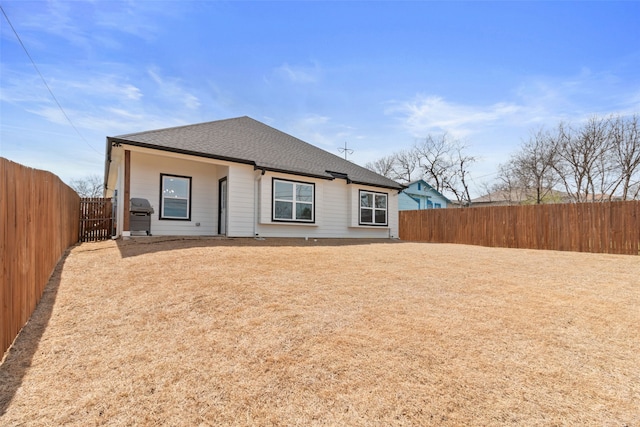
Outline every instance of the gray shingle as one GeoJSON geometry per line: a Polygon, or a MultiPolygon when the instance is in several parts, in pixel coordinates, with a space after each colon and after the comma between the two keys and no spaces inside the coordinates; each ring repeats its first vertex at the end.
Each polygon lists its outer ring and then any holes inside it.
{"type": "Polygon", "coordinates": [[[352,182],[388,188],[402,189],[402,186],[394,181],[262,123],[246,116],[236,118],[171,128],[148,131],[107,138],[111,142],[118,142],[170,151],[251,164],[260,169],[287,172],[299,175],[319,177],[329,179],[346,176],[352,182]]]}

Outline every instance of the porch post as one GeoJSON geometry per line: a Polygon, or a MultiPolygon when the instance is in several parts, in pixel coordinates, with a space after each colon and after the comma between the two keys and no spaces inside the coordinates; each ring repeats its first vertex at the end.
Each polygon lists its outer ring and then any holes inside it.
{"type": "Polygon", "coordinates": [[[123,223],[123,236],[130,236],[130,150],[125,150],[124,157],[124,187],[123,210],[124,214],[123,223]]]}

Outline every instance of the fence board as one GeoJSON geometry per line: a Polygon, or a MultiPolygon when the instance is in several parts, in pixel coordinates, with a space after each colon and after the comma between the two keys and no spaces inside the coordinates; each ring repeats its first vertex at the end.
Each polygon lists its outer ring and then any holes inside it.
{"type": "Polygon", "coordinates": [[[79,197],[76,192],[66,185],[56,176],[50,172],[29,168],[0,157],[0,259],[2,266],[0,273],[0,353],[4,353],[33,312],[55,267],[67,248],[77,242],[79,219],[79,197]]]}
{"type": "Polygon", "coordinates": [[[618,202],[570,204],[555,204],[520,206],[503,206],[457,209],[435,209],[415,211],[401,211],[399,220],[400,228],[400,238],[409,241],[420,241],[438,243],[453,243],[500,247],[555,250],[640,255],[640,201],[618,202]]]}

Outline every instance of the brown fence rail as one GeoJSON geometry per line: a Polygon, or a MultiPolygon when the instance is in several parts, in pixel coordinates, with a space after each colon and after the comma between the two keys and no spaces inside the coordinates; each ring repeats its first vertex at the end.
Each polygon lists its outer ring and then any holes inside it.
{"type": "Polygon", "coordinates": [[[0,355],[4,354],[34,310],[55,267],[67,248],[77,242],[79,225],[79,197],[75,191],[66,185],[56,176],[50,172],[34,169],[0,158],[0,261],[2,265],[0,272],[0,355]]]}
{"type": "Polygon", "coordinates": [[[110,198],[81,198],[80,203],[80,222],[79,241],[83,242],[107,240],[111,238],[113,225],[112,202],[110,198]]]}
{"type": "Polygon", "coordinates": [[[401,211],[399,219],[400,223],[399,235],[402,240],[438,243],[452,243],[499,247],[555,250],[602,253],[640,255],[640,201],[626,201],[624,202],[568,204],[554,204],[519,206],[502,206],[460,209],[435,209],[416,211],[401,211]]]}

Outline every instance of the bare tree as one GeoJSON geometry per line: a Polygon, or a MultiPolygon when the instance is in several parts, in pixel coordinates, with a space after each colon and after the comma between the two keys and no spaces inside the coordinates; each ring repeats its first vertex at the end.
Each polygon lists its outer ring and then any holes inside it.
{"type": "Polygon", "coordinates": [[[70,184],[69,182],[70,187],[76,191],[80,197],[103,197],[103,177],[99,175],[90,175],[83,178],[77,178],[71,179],[70,184]]]}
{"type": "Polygon", "coordinates": [[[469,170],[470,166],[477,161],[475,157],[465,153],[467,146],[457,141],[454,153],[453,152],[451,175],[450,174],[445,182],[445,188],[455,196],[459,203],[463,206],[469,206],[471,199],[469,189],[469,178],[470,180],[469,170]]]}
{"type": "Polygon", "coordinates": [[[453,194],[462,205],[468,205],[470,201],[469,186],[469,167],[476,161],[475,157],[471,156],[466,153],[467,146],[457,139],[452,139],[445,133],[441,135],[429,135],[421,141],[415,144],[413,150],[416,154],[422,174],[438,192],[453,194]]]}
{"type": "Polygon", "coordinates": [[[558,161],[558,151],[556,142],[547,131],[541,128],[531,133],[530,139],[522,144],[519,151],[511,156],[510,160],[501,168],[500,175],[503,181],[508,182],[510,187],[510,192],[516,191],[523,192],[524,198],[530,198],[532,203],[539,204],[544,203],[546,198],[551,194],[558,181],[558,176],[554,167],[558,161]]]}
{"type": "Polygon", "coordinates": [[[406,183],[410,182],[417,177],[416,173],[418,169],[419,161],[418,157],[414,149],[407,149],[396,152],[394,155],[395,160],[393,169],[394,179],[401,182],[406,183]]]}
{"type": "Polygon", "coordinates": [[[365,163],[365,168],[391,179],[395,179],[394,167],[396,159],[395,160],[395,155],[392,154],[381,158],[372,162],[365,163]]]}
{"type": "Polygon", "coordinates": [[[612,159],[619,174],[619,178],[615,185],[612,193],[620,189],[622,200],[629,200],[638,198],[638,191],[640,187],[640,138],[638,124],[638,116],[634,115],[626,119],[619,116],[612,120],[611,127],[612,159]]]}
{"type": "Polygon", "coordinates": [[[514,194],[516,187],[521,189],[532,203],[541,203],[558,198],[555,188],[561,184],[574,202],[609,201],[618,196],[624,200],[637,198],[640,179],[640,141],[638,130],[638,115],[625,118],[621,116],[604,118],[594,116],[581,125],[576,127],[561,122],[553,133],[541,128],[531,134],[529,140],[521,145],[520,150],[512,155],[507,163],[500,166],[498,187],[509,194],[514,194]]]}
{"type": "Polygon", "coordinates": [[[421,141],[415,144],[414,149],[418,157],[419,165],[423,175],[433,188],[442,193],[445,189],[445,183],[452,174],[454,167],[452,160],[454,149],[451,141],[446,133],[438,136],[429,135],[421,141]]]}
{"type": "Polygon", "coordinates": [[[498,175],[497,182],[492,186],[485,185],[484,187],[487,195],[492,195],[490,202],[491,201],[505,202],[510,205],[513,204],[518,204],[522,202],[523,198],[526,198],[526,191],[522,183],[522,178],[519,172],[518,167],[512,157],[509,161],[498,166],[498,175]]]}
{"type": "Polygon", "coordinates": [[[477,159],[466,153],[467,146],[460,141],[448,137],[446,133],[438,136],[429,135],[423,140],[417,143],[411,148],[398,151],[391,155],[365,165],[368,169],[404,183],[408,183],[420,178],[424,179],[436,190],[441,193],[448,193],[454,196],[463,204],[468,204],[470,200],[469,187],[469,168],[477,159]]]}
{"type": "Polygon", "coordinates": [[[611,141],[608,130],[609,126],[609,120],[592,117],[585,126],[576,130],[564,123],[559,124],[557,134],[553,137],[558,146],[558,161],[554,166],[567,192],[575,202],[583,202],[596,200],[597,195],[596,188],[602,194],[609,193],[615,184],[611,177],[610,161],[611,141]]]}
{"type": "Polygon", "coordinates": [[[640,181],[635,181],[634,183],[629,186],[629,188],[628,195],[626,200],[636,200],[640,199],[640,181]]]}
{"type": "Polygon", "coordinates": [[[616,164],[614,156],[613,134],[612,131],[613,118],[602,119],[597,117],[592,117],[585,125],[582,129],[580,134],[584,142],[588,140],[588,145],[594,147],[595,151],[593,155],[595,158],[593,165],[593,172],[591,178],[591,192],[593,201],[610,201],[614,194],[615,189],[620,181],[620,171],[616,164]]]}

